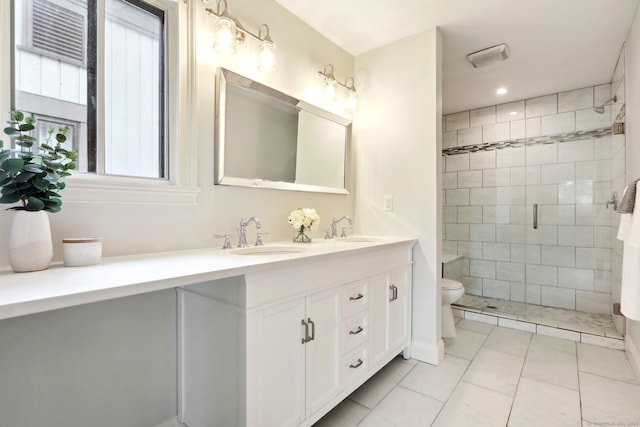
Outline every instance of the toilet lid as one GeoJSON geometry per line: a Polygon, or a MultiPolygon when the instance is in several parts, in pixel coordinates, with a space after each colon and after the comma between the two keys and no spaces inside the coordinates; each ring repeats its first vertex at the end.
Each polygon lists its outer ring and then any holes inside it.
{"type": "Polygon", "coordinates": [[[442,289],[456,290],[457,289],[463,289],[463,285],[459,282],[454,280],[443,278],[440,281],[440,282],[442,289]]]}

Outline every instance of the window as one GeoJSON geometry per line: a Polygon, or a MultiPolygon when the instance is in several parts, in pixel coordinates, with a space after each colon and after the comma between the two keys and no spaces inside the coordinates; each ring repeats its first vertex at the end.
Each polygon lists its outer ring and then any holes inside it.
{"type": "Polygon", "coordinates": [[[167,47],[165,31],[166,12],[157,6],[158,0],[14,0],[14,40],[15,44],[14,79],[14,104],[17,109],[32,113],[43,122],[42,127],[70,125],[73,131],[73,144],[79,151],[78,170],[99,174],[168,179],[167,163],[166,94],[165,60],[167,47]],[[98,10],[104,10],[104,17],[99,18],[98,10]]]}

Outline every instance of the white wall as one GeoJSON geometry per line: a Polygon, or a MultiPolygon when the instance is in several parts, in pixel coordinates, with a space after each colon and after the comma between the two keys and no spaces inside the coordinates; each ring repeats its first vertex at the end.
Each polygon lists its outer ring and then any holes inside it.
{"type": "MultiPolygon", "coordinates": [[[[61,238],[76,236],[104,236],[104,255],[109,256],[180,249],[219,246],[222,242],[215,239],[213,234],[228,232],[232,234],[232,244],[237,244],[235,229],[241,216],[257,216],[262,220],[263,230],[271,233],[263,240],[270,241],[289,239],[291,234],[287,219],[289,212],[297,207],[315,207],[321,216],[321,224],[315,237],[322,238],[332,216],[353,215],[353,196],[213,186],[214,97],[215,68],[222,65],[236,72],[318,106],[317,72],[329,63],[333,64],[336,76],[341,80],[351,75],[354,68],[354,58],[300,21],[272,0],[257,2],[249,0],[234,0],[229,6],[229,13],[240,20],[247,29],[257,31],[259,24],[269,24],[271,36],[278,46],[278,72],[268,76],[260,74],[255,67],[255,40],[248,38],[233,57],[221,58],[212,50],[212,31],[214,18],[207,15],[201,1],[179,2],[181,13],[186,13],[187,8],[196,8],[195,32],[196,72],[194,109],[195,137],[186,144],[195,144],[197,153],[197,185],[202,188],[197,205],[148,205],[125,203],[98,204],[89,202],[78,203],[66,201],[63,193],[63,211],[50,216],[54,241],[54,260],[61,260],[61,238]]],[[[2,205],[0,212],[0,242],[7,242],[12,215],[2,205]]],[[[8,265],[7,244],[0,244],[0,266],[8,265]]],[[[3,63],[2,74],[5,78],[1,87],[8,88],[6,68],[3,63]]],[[[7,44],[3,38],[1,55],[6,58],[7,44]]],[[[248,229],[248,241],[252,242],[255,235],[253,229],[248,229]]],[[[7,93],[3,89],[0,100],[6,100],[7,93]]],[[[3,13],[1,18],[4,23],[7,16],[3,13]]],[[[4,101],[0,106],[5,107],[9,104],[4,101]]]]}
{"type": "Polygon", "coordinates": [[[360,93],[360,106],[354,121],[354,133],[356,166],[356,207],[355,226],[357,231],[369,234],[395,234],[419,237],[419,241],[414,250],[413,287],[413,333],[412,356],[430,363],[438,364],[442,352],[440,332],[440,293],[438,282],[440,276],[441,218],[440,188],[441,172],[441,42],[439,33],[436,28],[399,41],[356,57],[356,79],[360,93]],[[386,194],[393,196],[393,212],[383,211],[383,198],[386,194]]]}

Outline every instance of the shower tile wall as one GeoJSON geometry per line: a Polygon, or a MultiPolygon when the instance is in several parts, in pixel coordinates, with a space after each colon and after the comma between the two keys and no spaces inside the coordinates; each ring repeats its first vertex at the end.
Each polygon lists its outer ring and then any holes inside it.
{"type": "MultiPolygon", "coordinates": [[[[612,168],[612,136],[574,141],[445,156],[443,179],[444,252],[465,256],[463,281],[467,293],[595,313],[611,313],[612,209],[606,209],[606,202],[612,193],[612,168]],[[533,229],[532,203],[539,204],[538,230],[533,229]]],[[[594,112],[593,107],[610,99],[611,86],[607,84],[447,115],[444,119],[443,148],[493,142],[608,127],[611,123],[609,106],[603,115],[594,112]]]]}

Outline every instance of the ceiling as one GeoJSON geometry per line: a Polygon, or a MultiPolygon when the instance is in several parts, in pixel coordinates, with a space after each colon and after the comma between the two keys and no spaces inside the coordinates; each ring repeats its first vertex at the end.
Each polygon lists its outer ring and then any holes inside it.
{"type": "Polygon", "coordinates": [[[275,0],[288,10],[354,56],[436,26],[440,28],[443,39],[443,113],[450,113],[609,82],[621,48],[633,20],[639,0],[397,0],[393,2],[377,0],[325,0],[321,3],[295,0],[275,0]],[[481,68],[475,69],[466,60],[466,54],[501,43],[509,44],[511,56],[507,61],[481,68]],[[507,87],[507,95],[498,96],[495,92],[498,87],[507,87]]]}

